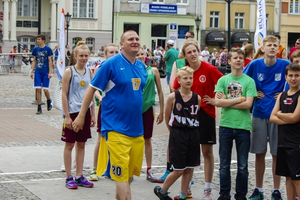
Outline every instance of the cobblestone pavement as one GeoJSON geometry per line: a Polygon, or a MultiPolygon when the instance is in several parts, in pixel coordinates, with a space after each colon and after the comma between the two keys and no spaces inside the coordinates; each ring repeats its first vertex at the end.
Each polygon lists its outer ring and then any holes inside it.
{"type": "MultiPolygon", "coordinates": [[[[7,110],[22,109],[26,111],[24,118],[35,122],[44,124],[49,127],[59,134],[62,126],[62,118],[60,112],[51,111],[50,113],[54,112],[55,114],[35,115],[35,110],[36,106],[31,104],[35,100],[34,90],[32,87],[32,81],[29,76],[23,76],[22,74],[16,73],[17,74],[0,75],[0,118],[2,111],[7,110]]],[[[7,173],[3,171],[0,171],[0,199],[41,199],[21,184],[27,181],[58,180],[64,180],[65,176],[65,173],[59,171],[59,167],[55,169],[47,171],[40,169],[41,171],[16,172],[7,173]]],[[[153,140],[153,167],[156,175],[159,176],[164,173],[166,160],[166,148],[168,140],[168,134],[165,125],[155,125],[153,140]]],[[[0,131],[0,148],[28,147],[43,146],[43,147],[52,146],[63,147],[64,143],[60,141],[59,136],[55,137],[51,140],[27,141],[19,141],[3,142],[1,139],[1,128],[0,131]]],[[[268,158],[266,161],[266,173],[264,178],[265,198],[269,200],[272,188],[271,160],[268,158]]],[[[214,145],[215,163],[215,172],[213,178],[213,183],[215,194],[214,198],[217,199],[217,192],[219,189],[219,180],[218,169],[219,165],[218,152],[218,146],[214,145]]],[[[249,190],[248,195],[250,195],[255,185],[254,162],[254,156],[250,154],[249,161],[249,190]]],[[[200,168],[196,169],[194,174],[195,188],[199,185],[204,186],[204,181],[203,164],[200,168]]],[[[233,152],[233,162],[231,167],[232,171],[232,191],[236,190],[235,189],[236,163],[233,152]]],[[[92,146],[96,143],[97,137],[96,129],[92,128],[92,138],[85,144],[88,146],[92,146]]],[[[50,90],[52,96],[58,81],[55,77],[51,79],[51,86],[50,90]]],[[[165,100],[169,91],[166,85],[166,79],[161,79],[165,96],[165,100]]],[[[285,185],[282,178],[281,190],[284,196],[285,194],[285,185]]],[[[7,125],[0,120],[0,127],[4,127],[7,125]]],[[[84,171],[84,175],[88,175],[88,171],[84,171]]],[[[88,154],[92,154],[92,152],[87,152],[88,154]]],[[[143,166],[146,165],[144,160],[143,166]]],[[[158,107],[157,105],[156,111],[158,111],[158,107]]],[[[203,156],[200,160],[203,161],[203,156]]]]}

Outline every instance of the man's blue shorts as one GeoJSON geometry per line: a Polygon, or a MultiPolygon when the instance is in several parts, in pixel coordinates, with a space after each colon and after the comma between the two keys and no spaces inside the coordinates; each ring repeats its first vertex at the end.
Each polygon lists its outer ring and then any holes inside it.
{"type": "Polygon", "coordinates": [[[48,77],[48,73],[39,73],[35,72],[34,77],[34,88],[38,88],[49,89],[50,83],[50,79],[48,77]]]}

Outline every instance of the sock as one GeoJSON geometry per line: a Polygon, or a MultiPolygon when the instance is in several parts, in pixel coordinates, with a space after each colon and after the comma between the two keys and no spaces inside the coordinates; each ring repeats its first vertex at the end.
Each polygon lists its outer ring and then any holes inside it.
{"type": "Polygon", "coordinates": [[[75,179],[78,179],[82,176],[75,176],[75,179]]]}
{"type": "Polygon", "coordinates": [[[152,167],[147,167],[147,174],[148,172],[151,168],[152,167]]]}
{"type": "Polygon", "coordinates": [[[263,188],[256,188],[260,191],[258,192],[263,192],[263,188]]]}
{"type": "Polygon", "coordinates": [[[205,182],[205,187],[203,188],[208,189],[212,188],[211,187],[211,183],[207,182],[205,182]]]}
{"type": "Polygon", "coordinates": [[[162,186],[160,192],[162,195],[166,195],[168,192],[169,191],[165,190],[162,186]]]}
{"type": "Polygon", "coordinates": [[[38,105],[38,108],[41,108],[41,105],[38,105]]]}
{"type": "Polygon", "coordinates": [[[171,173],[173,170],[173,169],[170,163],[168,161],[167,163],[167,171],[168,169],[171,173]]]}
{"type": "Polygon", "coordinates": [[[181,190],[180,195],[180,197],[182,197],[186,198],[187,193],[186,192],[182,192],[181,190]]]}

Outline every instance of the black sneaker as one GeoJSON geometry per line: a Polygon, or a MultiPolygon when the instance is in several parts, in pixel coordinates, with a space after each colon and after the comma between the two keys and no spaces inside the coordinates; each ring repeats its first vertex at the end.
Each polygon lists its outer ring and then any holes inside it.
{"type": "Polygon", "coordinates": [[[154,192],[157,197],[159,197],[160,200],[174,200],[169,196],[168,195],[168,194],[163,195],[162,193],[161,195],[161,187],[160,186],[156,186],[154,189],[154,192]]]}
{"type": "Polygon", "coordinates": [[[50,99],[48,100],[47,101],[47,109],[49,112],[52,108],[52,100],[50,99]]]}
{"type": "Polygon", "coordinates": [[[271,200],[282,200],[281,194],[279,190],[274,190],[272,193],[272,195],[271,200]]]}
{"type": "Polygon", "coordinates": [[[220,200],[230,200],[230,197],[225,197],[224,194],[220,194],[219,198],[217,199],[220,200]]]}
{"type": "Polygon", "coordinates": [[[247,200],[246,196],[241,194],[235,194],[234,196],[236,200],[247,200]]]}
{"type": "Polygon", "coordinates": [[[42,114],[42,110],[41,105],[38,105],[37,111],[36,114],[42,114]]]}
{"type": "Polygon", "coordinates": [[[258,192],[260,191],[256,188],[255,188],[252,194],[247,200],[264,200],[264,193],[262,192],[258,192]]]}

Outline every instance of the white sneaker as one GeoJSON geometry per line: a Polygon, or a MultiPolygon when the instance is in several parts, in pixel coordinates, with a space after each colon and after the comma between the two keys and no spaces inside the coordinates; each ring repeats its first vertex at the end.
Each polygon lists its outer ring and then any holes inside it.
{"type": "MultiPolygon", "coordinates": [[[[83,164],[83,169],[90,169],[90,166],[88,164],[84,163],[83,164]]],[[[73,162],[73,168],[76,169],[76,162],[73,162]]]]}
{"type": "Polygon", "coordinates": [[[60,170],[63,172],[67,171],[65,170],[65,166],[66,165],[62,164],[60,170]]]}

